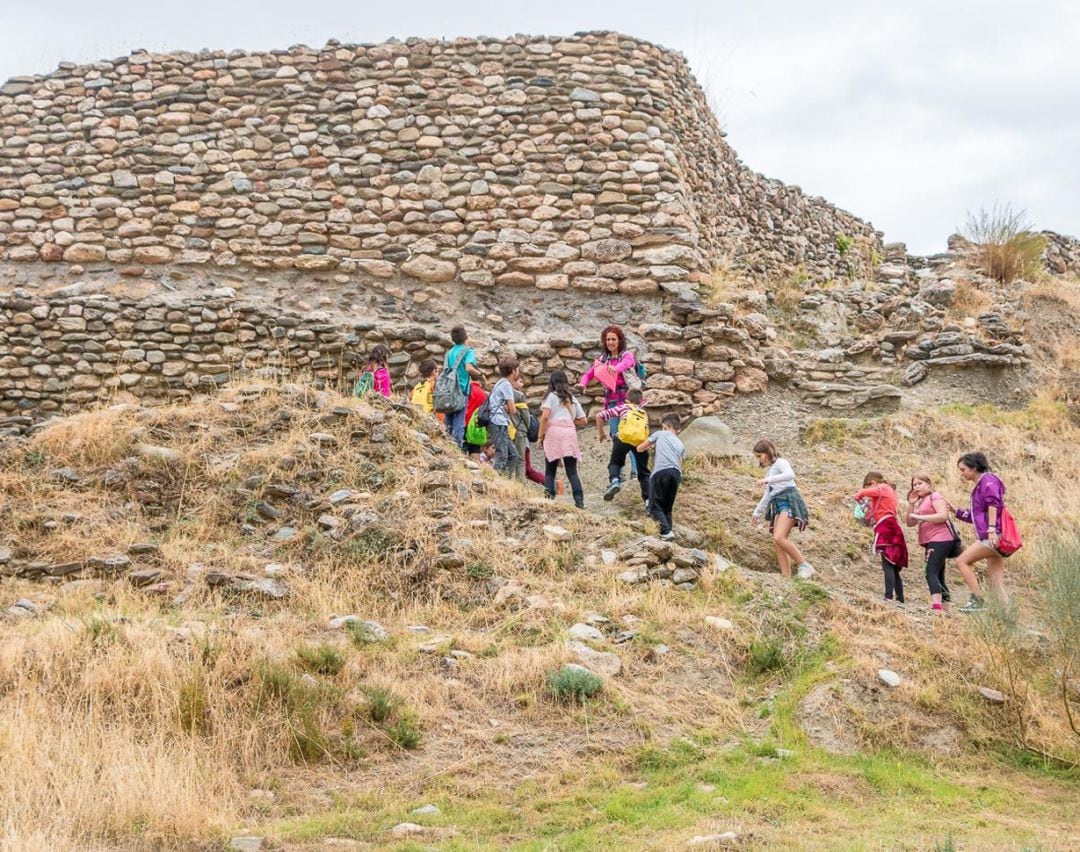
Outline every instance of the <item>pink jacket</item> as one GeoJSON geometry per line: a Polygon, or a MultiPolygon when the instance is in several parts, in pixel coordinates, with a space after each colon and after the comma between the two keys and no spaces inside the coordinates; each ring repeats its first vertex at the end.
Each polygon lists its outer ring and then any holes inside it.
{"type": "Polygon", "coordinates": [[[636,360],[632,351],[627,350],[616,360],[603,362],[602,359],[598,359],[583,375],[580,380],[580,385],[585,388],[595,377],[595,372],[599,363],[604,363],[620,376],[626,371],[634,368],[636,364],[636,360]]]}
{"type": "Polygon", "coordinates": [[[392,396],[390,374],[386,367],[379,367],[373,371],[373,389],[385,397],[389,398],[392,396]]]}

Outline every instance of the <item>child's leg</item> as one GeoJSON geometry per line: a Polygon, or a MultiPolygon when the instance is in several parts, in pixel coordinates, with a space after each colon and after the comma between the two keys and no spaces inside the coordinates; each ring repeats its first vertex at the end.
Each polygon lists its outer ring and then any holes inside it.
{"type": "Polygon", "coordinates": [[[774,520],[772,532],[774,546],[780,571],[783,576],[790,577],[792,573],[791,567],[793,562],[797,565],[803,561],[801,554],[788,537],[793,529],[795,522],[793,518],[785,512],[781,512],[774,520]],[[795,550],[795,556],[790,552],[795,550]]]}
{"type": "Polygon", "coordinates": [[[673,529],[673,509],[676,498],[681,482],[681,474],[678,470],[669,470],[665,472],[668,474],[668,482],[661,506],[661,509],[665,516],[667,521],[667,528],[669,531],[673,529]]]}
{"type": "Polygon", "coordinates": [[[991,592],[998,598],[999,602],[1004,604],[1008,602],[1008,596],[1003,583],[1005,564],[1005,559],[999,555],[987,559],[987,581],[991,592]]]}
{"type": "Polygon", "coordinates": [[[612,449],[608,465],[608,471],[609,481],[614,481],[621,478],[621,474],[626,458],[627,454],[631,449],[630,445],[626,444],[616,437],[612,439],[612,449]]]}
{"type": "Polygon", "coordinates": [[[637,468],[637,475],[640,487],[641,495],[643,500],[648,500],[649,492],[649,483],[650,473],[648,461],[648,453],[639,453],[636,448],[632,450],[632,456],[635,460],[637,468]]]}
{"type": "Polygon", "coordinates": [[[510,470],[512,478],[519,480],[524,479],[524,461],[526,450],[526,442],[523,430],[519,429],[513,443],[516,455],[516,458],[512,465],[510,470]]]}
{"type": "Polygon", "coordinates": [[[952,542],[932,542],[926,548],[926,580],[933,604],[939,605],[942,603],[944,588],[943,581],[944,567],[948,550],[952,546],[952,542]]]}
{"type": "MultiPolygon", "coordinates": [[[[806,561],[803,555],[795,543],[790,540],[789,536],[795,525],[795,519],[783,511],[774,521],[773,531],[774,545],[778,552],[782,551],[786,556],[789,562],[797,566],[806,561]]],[[[783,568],[783,562],[780,567],[783,568]]]]}
{"type": "Polygon", "coordinates": [[[660,499],[663,489],[663,478],[662,473],[653,473],[649,482],[648,505],[648,513],[657,523],[660,527],[661,533],[666,532],[666,528],[667,520],[660,508],[660,499]]]}
{"type": "Polygon", "coordinates": [[[545,460],[545,489],[549,498],[554,498],[556,495],[556,476],[559,464],[559,460],[545,460]]]}
{"type": "Polygon", "coordinates": [[[509,476],[511,464],[516,457],[516,452],[510,440],[508,426],[492,424],[489,428],[495,450],[494,469],[509,476]]]}
{"type": "Polygon", "coordinates": [[[884,555],[881,555],[881,564],[883,572],[885,589],[884,596],[886,600],[893,600],[896,589],[896,573],[895,566],[886,559],[884,555]]]}
{"type": "Polygon", "coordinates": [[[568,480],[569,480],[575,505],[582,508],[584,504],[582,484],[577,472],[577,468],[578,460],[572,456],[568,456],[563,459],[568,480]]]}

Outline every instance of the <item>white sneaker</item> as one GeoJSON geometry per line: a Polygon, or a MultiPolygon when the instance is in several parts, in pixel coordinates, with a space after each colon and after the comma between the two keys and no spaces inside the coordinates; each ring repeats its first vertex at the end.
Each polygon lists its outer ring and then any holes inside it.
{"type": "Polygon", "coordinates": [[[797,576],[801,579],[810,579],[816,572],[814,568],[807,561],[802,563],[797,566],[797,576]]]}

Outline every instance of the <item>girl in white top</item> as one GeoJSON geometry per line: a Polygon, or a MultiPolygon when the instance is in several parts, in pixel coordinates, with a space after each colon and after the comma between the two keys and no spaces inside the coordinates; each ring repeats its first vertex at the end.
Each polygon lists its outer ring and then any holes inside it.
{"type": "Polygon", "coordinates": [[[790,577],[792,573],[791,565],[797,566],[797,575],[803,579],[809,579],[816,571],[808,562],[799,549],[789,537],[794,527],[805,528],[808,518],[805,502],[795,486],[796,480],[794,472],[789,462],[781,457],[772,441],[760,440],[753,446],[753,452],[760,466],[768,469],[766,475],[757,482],[764,487],[764,493],[752,515],[751,525],[756,526],[764,516],[771,521],[770,527],[779,568],[783,576],[790,577]]]}

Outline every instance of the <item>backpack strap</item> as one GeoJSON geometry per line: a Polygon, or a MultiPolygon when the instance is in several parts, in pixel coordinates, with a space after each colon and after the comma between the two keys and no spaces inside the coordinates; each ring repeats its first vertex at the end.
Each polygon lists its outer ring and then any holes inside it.
{"type": "MultiPolygon", "coordinates": [[[[459,369],[461,364],[468,353],[469,349],[462,345],[462,350],[453,367],[455,372],[459,369]]],[[[445,368],[449,368],[449,353],[448,351],[445,363],[445,368]]]]}

